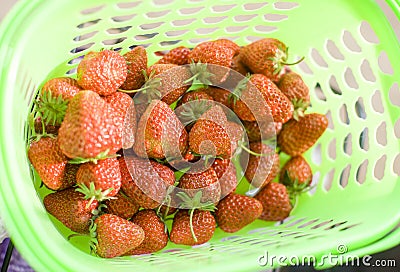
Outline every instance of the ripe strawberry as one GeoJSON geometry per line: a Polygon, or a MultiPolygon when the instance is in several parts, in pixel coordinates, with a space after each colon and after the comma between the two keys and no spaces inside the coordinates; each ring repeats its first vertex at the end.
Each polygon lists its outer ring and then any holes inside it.
{"type": "Polygon", "coordinates": [[[94,222],[96,226],[97,239],[96,252],[100,257],[107,258],[112,258],[120,256],[137,247],[143,242],[145,235],[142,228],[132,222],[112,214],[104,214],[96,218],[94,222]]]}
{"type": "Polygon", "coordinates": [[[63,100],[68,101],[77,93],[81,90],[81,89],[78,83],[75,79],[67,77],[58,77],[49,80],[44,84],[41,90],[40,95],[45,95],[45,92],[50,92],[53,97],[56,98],[61,95],[63,99],[63,100]]]}
{"type": "Polygon", "coordinates": [[[231,108],[232,104],[232,100],[229,98],[231,93],[230,91],[220,88],[213,86],[208,86],[199,90],[203,91],[213,98],[213,100],[219,103],[228,108],[231,108]]]}
{"type": "Polygon", "coordinates": [[[232,149],[230,135],[227,118],[224,112],[220,106],[216,105],[202,115],[193,126],[189,134],[189,145],[192,151],[198,154],[207,155],[219,156],[223,158],[230,158],[232,149]]]}
{"type": "Polygon", "coordinates": [[[236,176],[236,169],[234,165],[231,160],[227,159],[215,159],[215,160],[212,165],[212,167],[216,173],[220,184],[221,190],[221,198],[222,198],[231,193],[235,190],[238,183],[236,176]]]}
{"type": "Polygon", "coordinates": [[[197,91],[193,91],[185,93],[181,98],[178,103],[178,105],[183,105],[191,101],[200,100],[208,100],[213,101],[213,98],[205,92],[204,92],[201,90],[195,90],[197,91]]]}
{"type": "Polygon", "coordinates": [[[279,221],[283,220],[288,217],[292,209],[292,204],[291,206],[289,195],[285,186],[285,185],[275,182],[271,182],[258,192],[254,198],[258,200],[262,203],[263,208],[263,212],[259,218],[263,220],[270,221],[279,221]]]}
{"type": "Polygon", "coordinates": [[[94,188],[97,192],[85,192],[87,197],[94,197],[101,202],[105,197],[110,197],[116,195],[120,189],[121,185],[121,174],[118,161],[116,158],[105,158],[107,159],[100,160],[96,163],[89,162],[81,164],[77,172],[76,177],[77,183],[85,185],[88,188],[90,188],[92,182],[94,184],[94,188]]]}
{"type": "Polygon", "coordinates": [[[143,46],[137,46],[123,55],[126,61],[127,67],[127,76],[125,81],[120,87],[121,89],[130,90],[137,89],[141,87],[145,82],[145,76],[143,72],[147,69],[147,65],[148,61],[147,52],[143,46]]]}
{"type": "Polygon", "coordinates": [[[281,41],[277,39],[271,38],[264,38],[251,43],[241,49],[240,54],[241,59],[242,63],[248,67],[253,73],[262,74],[274,81],[278,81],[282,68],[286,65],[293,65],[299,63],[302,59],[296,62],[291,64],[287,63],[288,57],[288,49],[286,45],[281,41]]]}
{"type": "Polygon", "coordinates": [[[250,121],[257,121],[261,122],[271,116],[275,122],[279,122],[284,123],[291,119],[293,114],[293,105],[290,101],[269,78],[261,74],[252,74],[249,79],[247,78],[240,82],[232,94],[233,100],[233,110],[241,120],[250,121]]]}
{"type": "Polygon", "coordinates": [[[296,156],[290,158],[284,165],[281,170],[279,179],[281,183],[287,186],[293,186],[294,184],[298,185],[303,184],[306,186],[310,184],[312,180],[312,176],[313,176],[311,168],[307,161],[301,156],[296,156]]]}
{"type": "Polygon", "coordinates": [[[306,110],[310,103],[309,88],[304,82],[301,76],[294,72],[290,72],[283,74],[278,83],[279,88],[294,105],[294,118],[297,119],[300,117],[304,116],[304,111],[306,110]]]}
{"type": "Polygon", "coordinates": [[[262,156],[258,156],[250,154],[248,158],[248,162],[242,160],[242,165],[245,169],[245,177],[253,186],[258,187],[263,187],[269,183],[278,175],[280,167],[280,163],[279,156],[272,147],[268,145],[261,142],[250,143],[250,150],[262,156]],[[245,164],[246,164],[247,162],[247,168],[245,164]]]}
{"type": "Polygon", "coordinates": [[[277,138],[278,142],[278,146],[282,151],[291,156],[301,155],[302,154],[315,144],[315,143],[325,131],[328,125],[328,120],[326,116],[322,114],[316,113],[311,113],[304,116],[297,121],[293,119],[286,123],[283,127],[277,138]]]}
{"type": "Polygon", "coordinates": [[[118,115],[118,120],[114,120],[121,131],[122,147],[125,149],[131,148],[133,145],[135,140],[134,136],[135,136],[137,124],[135,106],[133,101],[131,97],[127,94],[121,92],[117,92],[103,98],[114,110],[118,115]]]}
{"type": "Polygon", "coordinates": [[[187,150],[188,135],[183,125],[169,106],[165,103],[159,100],[153,100],[141,117],[138,124],[135,138],[135,142],[133,147],[136,154],[141,157],[148,157],[158,159],[179,157],[187,150]]]}
{"type": "Polygon", "coordinates": [[[99,95],[92,91],[81,91],[73,97],[69,103],[64,120],[59,130],[59,135],[58,135],[60,147],[64,154],[70,158],[95,158],[103,153],[114,154],[122,147],[120,135],[120,129],[114,121],[119,118],[114,109],[101,99],[99,95]]]}
{"type": "Polygon", "coordinates": [[[131,255],[147,254],[151,253],[156,252],[162,249],[167,246],[168,240],[168,235],[166,231],[166,226],[157,215],[154,210],[144,209],[135,214],[131,221],[141,227],[144,231],[145,237],[142,243],[137,247],[131,250],[124,254],[128,256],[131,255]]]}
{"type": "Polygon", "coordinates": [[[260,126],[258,122],[243,121],[242,123],[246,131],[249,142],[258,142],[264,140],[270,139],[274,139],[278,134],[282,128],[282,123],[276,122],[260,122],[260,126]],[[261,131],[260,129],[261,126],[261,131]],[[261,132],[262,129],[262,134],[261,132]]]}
{"type": "Polygon", "coordinates": [[[183,46],[179,46],[169,51],[169,52],[162,56],[162,58],[155,63],[160,64],[169,64],[184,65],[189,63],[189,55],[191,50],[188,48],[183,46]]]}
{"type": "Polygon", "coordinates": [[[231,143],[231,156],[232,154],[232,157],[240,145],[241,148],[241,144],[240,142],[243,137],[244,133],[244,129],[243,129],[242,125],[239,124],[235,122],[229,121],[228,122],[227,127],[231,143]]]}
{"type": "Polygon", "coordinates": [[[241,55],[239,54],[233,58],[231,66],[231,69],[243,75],[244,76],[251,72],[243,63],[241,59],[241,55]]]}
{"type": "Polygon", "coordinates": [[[169,186],[174,184],[175,182],[174,172],[168,167],[154,161],[145,160],[134,157],[120,157],[119,162],[122,180],[122,190],[125,194],[142,207],[146,209],[153,209],[157,207],[162,203],[166,196],[169,186]]]}
{"type": "Polygon", "coordinates": [[[40,140],[32,142],[28,150],[28,157],[29,159],[45,186],[52,190],[61,190],[72,186],[74,181],[66,177],[67,172],[68,158],[63,154],[59,146],[58,140],[48,137],[41,137],[40,140]]]}
{"type": "Polygon", "coordinates": [[[231,193],[221,200],[217,206],[215,214],[216,221],[219,227],[225,232],[231,233],[236,232],[240,230],[258,218],[261,214],[263,210],[262,204],[257,200],[248,196],[231,193]]]}
{"type": "Polygon", "coordinates": [[[137,213],[139,209],[139,205],[120,191],[115,195],[115,197],[114,198],[106,200],[104,204],[107,206],[104,210],[105,213],[110,213],[116,215],[120,217],[128,220],[128,219],[132,218],[133,215],[137,213]]]}
{"type": "Polygon", "coordinates": [[[190,245],[188,246],[199,245],[205,243],[211,239],[214,233],[216,227],[216,223],[214,217],[210,211],[194,210],[191,221],[188,210],[179,210],[175,216],[173,220],[172,227],[170,234],[170,241],[176,244],[190,245]],[[190,223],[192,221],[192,228],[190,223]]]}
{"type": "Polygon", "coordinates": [[[206,170],[201,172],[193,173],[185,173],[179,180],[178,188],[183,189],[189,197],[193,198],[196,193],[200,192],[202,193],[201,202],[204,203],[210,202],[211,203],[216,203],[219,201],[221,194],[221,187],[214,169],[211,167],[206,170]]]}
{"type": "Polygon", "coordinates": [[[45,209],[52,215],[67,227],[73,231],[79,233],[89,233],[90,221],[93,215],[92,211],[96,209],[99,203],[95,200],[90,203],[89,204],[89,200],[84,199],[84,195],[81,193],[76,191],[75,188],[69,188],[64,190],[54,192],[49,194],[44,197],[43,201],[45,209]]]}

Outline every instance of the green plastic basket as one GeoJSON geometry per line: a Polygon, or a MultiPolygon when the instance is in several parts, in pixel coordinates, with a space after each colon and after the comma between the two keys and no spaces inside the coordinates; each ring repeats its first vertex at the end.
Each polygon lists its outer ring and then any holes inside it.
{"type": "MultiPolygon", "coordinates": [[[[400,65],[398,61],[400,54],[399,42],[385,14],[374,0],[346,0],[250,1],[162,0],[125,2],[108,0],[73,1],[69,0],[25,0],[18,3],[0,27],[0,66],[1,170],[0,213],[17,248],[33,268],[38,271],[190,271],[262,271],[269,267],[257,263],[263,255],[305,256],[312,255],[319,261],[327,253],[361,256],[383,250],[398,244],[400,240],[400,231],[395,229],[400,220],[400,65]],[[70,232],[45,211],[41,199],[50,191],[39,187],[39,181],[32,176],[26,153],[26,120],[37,90],[44,81],[50,77],[67,75],[72,76],[81,57],[90,50],[112,47],[127,52],[131,46],[144,45],[151,52],[168,50],[178,45],[193,46],[201,41],[223,37],[229,38],[242,45],[263,37],[277,37],[290,47],[291,61],[305,55],[305,61],[293,68],[302,74],[311,91],[312,106],[310,110],[327,114],[330,122],[328,129],[312,150],[305,154],[314,172],[315,189],[301,196],[289,219],[276,224],[259,220],[235,234],[226,234],[218,229],[211,242],[193,248],[170,244],[162,252],[149,255],[111,259],[101,259],[88,254],[87,239],[65,239],[70,232]]],[[[387,0],[386,4],[399,19],[400,15],[398,0],[387,0]]],[[[332,265],[328,263],[315,263],[319,268],[332,265]]],[[[151,64],[157,59],[156,55],[149,54],[151,64]]]]}

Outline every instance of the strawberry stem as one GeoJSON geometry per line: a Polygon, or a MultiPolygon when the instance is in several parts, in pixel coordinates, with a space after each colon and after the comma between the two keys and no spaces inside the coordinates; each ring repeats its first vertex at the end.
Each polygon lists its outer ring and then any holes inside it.
{"type": "Polygon", "coordinates": [[[74,158],[68,162],[71,164],[81,164],[89,162],[96,164],[97,164],[99,160],[103,160],[109,158],[115,158],[121,156],[118,154],[114,154],[108,155],[109,151],[109,149],[108,149],[103,152],[99,153],[96,157],[92,158],[82,158],[80,157],[74,158]]]}
{"type": "Polygon", "coordinates": [[[298,64],[304,60],[305,58],[304,56],[300,58],[300,59],[293,63],[289,63],[283,62],[285,61],[279,62],[283,65],[285,65],[292,66],[298,64]]]}
{"type": "Polygon", "coordinates": [[[197,241],[198,241],[194,231],[193,224],[193,218],[194,210],[196,209],[192,209],[189,211],[190,225],[190,230],[195,243],[197,243],[197,241]]]}

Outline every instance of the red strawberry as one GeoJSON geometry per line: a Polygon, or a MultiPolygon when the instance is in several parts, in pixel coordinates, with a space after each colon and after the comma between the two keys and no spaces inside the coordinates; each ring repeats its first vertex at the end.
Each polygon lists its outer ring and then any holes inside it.
{"type": "Polygon", "coordinates": [[[192,217],[192,229],[190,222],[190,215],[188,210],[179,210],[175,216],[173,220],[172,227],[170,234],[170,239],[172,243],[187,245],[191,246],[205,243],[211,239],[214,233],[216,227],[216,223],[214,217],[210,211],[194,210],[192,217]],[[191,228],[193,231],[192,233],[191,228]]]}
{"type": "Polygon", "coordinates": [[[67,172],[68,158],[63,154],[59,146],[58,140],[48,137],[43,137],[38,141],[33,141],[30,145],[28,152],[28,157],[33,166],[44,184],[51,190],[61,190],[69,187],[73,185],[74,181],[67,177],[67,172]]]}
{"type": "Polygon", "coordinates": [[[81,89],[78,83],[75,79],[67,77],[59,77],[48,80],[45,84],[44,84],[41,90],[41,95],[45,95],[45,92],[51,92],[51,95],[55,98],[59,97],[61,94],[61,96],[65,101],[69,101],[75,94],[81,90],[81,89]]]}
{"type": "Polygon", "coordinates": [[[321,136],[324,132],[328,126],[328,120],[326,116],[318,113],[310,113],[312,114],[307,114],[303,117],[298,120],[300,121],[291,120],[284,125],[281,131],[278,136],[278,145],[282,151],[291,156],[301,155],[302,154],[315,144],[315,143],[321,136]]]}
{"type": "Polygon", "coordinates": [[[279,183],[271,182],[261,190],[257,194],[254,198],[258,200],[262,203],[263,208],[263,212],[259,218],[263,220],[270,221],[279,221],[283,220],[288,217],[292,209],[290,201],[289,195],[285,186],[285,185],[279,183]]]}
{"type": "Polygon", "coordinates": [[[104,50],[99,52],[91,52],[87,53],[78,66],[77,71],[77,80],[79,85],[84,89],[96,92],[100,95],[105,96],[109,95],[117,91],[117,89],[125,82],[127,75],[127,67],[125,58],[123,57],[117,52],[109,50],[104,50]]]}
{"type": "Polygon", "coordinates": [[[103,153],[113,154],[121,148],[120,129],[114,120],[118,120],[118,116],[114,109],[101,99],[99,95],[92,91],[79,91],[69,103],[67,111],[63,122],[59,130],[58,136],[61,150],[70,158],[95,158],[103,153]]]}
{"type": "Polygon", "coordinates": [[[236,232],[240,230],[257,219],[261,215],[263,208],[261,203],[257,200],[248,196],[231,193],[221,200],[217,206],[217,209],[215,213],[215,217],[218,225],[223,231],[231,233],[236,232]]]}
{"type": "Polygon", "coordinates": [[[125,82],[119,88],[126,90],[131,90],[140,88],[145,82],[145,76],[143,72],[146,71],[148,62],[147,53],[144,47],[138,46],[123,55],[124,59],[125,58],[127,66],[127,76],[125,82]]]}
{"type": "Polygon", "coordinates": [[[223,158],[230,158],[232,149],[230,135],[227,118],[224,112],[220,106],[216,105],[202,115],[193,126],[189,134],[189,145],[192,151],[199,154],[219,156],[223,158]]]}
{"type": "Polygon", "coordinates": [[[242,48],[240,52],[241,62],[249,68],[253,73],[262,74],[274,81],[278,81],[282,68],[286,65],[293,65],[299,63],[302,59],[294,63],[290,64],[287,63],[288,57],[288,49],[286,45],[281,41],[273,38],[265,38],[257,41],[253,42],[242,48]]]}
{"type": "Polygon", "coordinates": [[[183,46],[179,46],[171,50],[167,53],[159,60],[155,63],[160,64],[169,64],[184,65],[189,63],[189,55],[191,50],[188,48],[183,46]]]}
{"type": "Polygon", "coordinates": [[[310,104],[310,100],[309,89],[305,83],[300,75],[294,72],[290,72],[283,74],[278,83],[279,88],[294,105],[294,118],[297,119],[300,117],[304,116],[304,112],[310,104]]]}
{"type": "Polygon", "coordinates": [[[46,210],[72,231],[80,233],[89,233],[90,221],[93,215],[92,211],[96,209],[99,203],[95,200],[90,203],[89,204],[89,200],[84,199],[84,195],[73,188],[69,188],[67,189],[48,194],[44,197],[43,202],[46,210]]]}
{"type": "Polygon", "coordinates": [[[236,151],[240,144],[241,147],[241,145],[240,141],[242,140],[244,133],[244,131],[243,126],[235,122],[229,121],[228,122],[227,126],[231,144],[231,152],[232,156],[236,151]]]}
{"type": "Polygon", "coordinates": [[[276,137],[280,131],[282,127],[282,123],[276,122],[260,122],[260,124],[256,121],[252,122],[248,121],[243,121],[242,123],[246,131],[249,142],[258,142],[262,140],[272,139],[276,137]],[[262,130],[262,134],[261,136],[261,132],[262,130]]]}
{"type": "Polygon", "coordinates": [[[121,174],[118,161],[116,158],[106,158],[95,163],[89,162],[82,164],[79,168],[77,172],[76,179],[78,184],[84,184],[88,190],[93,182],[94,188],[97,192],[84,192],[89,197],[94,197],[100,201],[107,197],[115,196],[120,189],[121,185],[121,174]]]}
{"type": "Polygon", "coordinates": [[[121,130],[122,146],[125,149],[131,148],[133,146],[135,139],[134,137],[136,132],[137,123],[136,116],[136,112],[134,103],[131,97],[127,94],[118,92],[103,98],[114,110],[118,115],[118,120],[115,120],[121,130]]]}
{"type": "Polygon", "coordinates": [[[96,246],[96,252],[100,257],[107,258],[112,258],[120,256],[137,247],[143,242],[145,235],[142,228],[132,222],[112,214],[103,214],[95,219],[96,230],[98,243],[96,246]]]}
{"type": "Polygon", "coordinates": [[[222,198],[231,193],[235,190],[238,183],[236,176],[236,169],[233,163],[228,159],[215,159],[215,160],[212,165],[212,167],[216,173],[220,184],[221,190],[221,198],[222,198]]]}
{"type": "Polygon", "coordinates": [[[231,69],[243,75],[244,76],[251,72],[250,71],[243,63],[241,59],[241,55],[239,54],[233,58],[231,66],[231,69]]]}
{"type": "Polygon", "coordinates": [[[134,150],[137,155],[144,158],[148,157],[158,159],[162,159],[166,157],[179,157],[186,151],[187,147],[188,135],[183,125],[169,106],[165,103],[159,100],[153,100],[140,119],[137,128],[137,132],[135,137],[134,150]]]}
{"type": "Polygon", "coordinates": [[[208,100],[213,101],[213,98],[205,92],[204,92],[201,90],[195,90],[197,91],[193,91],[185,93],[180,100],[179,99],[178,105],[183,105],[191,101],[200,100],[208,100]]]}
{"type": "Polygon", "coordinates": [[[206,93],[213,98],[213,100],[217,102],[217,103],[221,103],[223,105],[228,108],[231,108],[232,104],[232,99],[231,101],[230,96],[231,92],[227,90],[213,86],[209,86],[205,88],[203,88],[200,90],[206,93]]]}
{"type": "Polygon", "coordinates": [[[216,203],[219,201],[221,194],[221,189],[219,181],[218,183],[218,178],[213,168],[211,167],[206,170],[201,172],[195,173],[186,173],[180,178],[179,182],[178,187],[186,191],[186,194],[192,199],[197,192],[202,192],[201,202],[204,203],[210,202],[212,203],[216,203]]]}
{"type": "Polygon", "coordinates": [[[168,240],[168,235],[166,231],[166,226],[157,215],[154,210],[142,210],[135,214],[131,221],[141,227],[145,233],[145,237],[142,243],[137,247],[131,250],[123,255],[132,255],[147,254],[151,253],[156,252],[162,249],[167,246],[168,240]]]}
{"type": "Polygon", "coordinates": [[[133,215],[137,213],[139,209],[139,205],[120,191],[115,195],[115,198],[110,199],[106,200],[104,204],[106,205],[105,212],[108,213],[114,214],[120,217],[128,220],[128,219],[132,218],[133,215]]]}
{"type": "Polygon", "coordinates": [[[307,161],[301,156],[296,156],[290,158],[284,165],[281,170],[279,179],[281,183],[285,184],[287,186],[304,184],[306,186],[310,184],[313,176],[311,168],[307,161]]]}
{"type": "Polygon", "coordinates": [[[290,101],[269,78],[261,74],[254,74],[248,79],[246,78],[240,82],[232,94],[234,100],[233,105],[233,110],[241,120],[250,121],[257,121],[262,122],[263,120],[270,119],[271,115],[274,122],[279,122],[284,123],[291,119],[293,114],[293,105],[290,101]]]}
{"type": "Polygon", "coordinates": [[[156,162],[141,159],[134,157],[119,157],[119,162],[122,180],[122,190],[125,194],[142,207],[146,209],[153,209],[159,206],[164,200],[166,196],[168,188],[175,183],[174,172],[168,167],[156,162]]]}
{"type": "Polygon", "coordinates": [[[250,150],[261,155],[259,156],[250,154],[248,158],[248,162],[242,162],[242,164],[245,169],[245,177],[253,186],[258,187],[262,187],[269,183],[278,175],[280,167],[280,163],[279,156],[272,147],[266,144],[259,142],[250,143],[250,150]],[[248,163],[246,168],[245,163],[248,163]]]}

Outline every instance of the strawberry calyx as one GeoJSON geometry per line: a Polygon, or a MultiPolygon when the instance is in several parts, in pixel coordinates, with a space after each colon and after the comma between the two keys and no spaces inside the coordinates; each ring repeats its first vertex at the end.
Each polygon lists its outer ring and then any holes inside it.
{"type": "Polygon", "coordinates": [[[207,68],[207,64],[200,61],[196,63],[193,60],[189,66],[189,69],[192,75],[193,76],[183,82],[186,83],[193,82],[190,84],[195,85],[212,85],[210,78],[214,76],[214,74],[210,73],[207,68]]]}
{"type": "Polygon", "coordinates": [[[91,254],[97,255],[96,254],[98,244],[97,233],[97,224],[95,223],[95,219],[92,218],[90,221],[89,234],[90,239],[89,243],[90,249],[91,254]]]}
{"type": "Polygon", "coordinates": [[[161,99],[161,93],[158,89],[161,85],[161,78],[159,78],[155,77],[155,70],[153,70],[150,74],[149,76],[146,71],[147,70],[142,70],[143,74],[145,78],[145,82],[143,86],[139,89],[131,90],[118,89],[118,91],[125,93],[131,94],[136,93],[143,93],[147,95],[149,100],[160,99],[161,99]]]}
{"type": "Polygon", "coordinates": [[[109,153],[109,149],[108,149],[103,152],[99,153],[96,157],[92,158],[86,158],[76,157],[69,161],[70,164],[81,164],[89,162],[96,164],[97,164],[99,160],[103,160],[109,158],[115,158],[121,156],[117,154],[107,154],[109,153]]]}
{"type": "Polygon", "coordinates": [[[90,182],[90,184],[88,188],[84,183],[77,183],[78,188],[76,188],[76,190],[84,195],[84,199],[89,199],[88,204],[87,202],[86,208],[89,208],[93,201],[96,200],[100,202],[105,200],[114,199],[116,198],[108,196],[110,192],[114,190],[114,188],[109,188],[103,191],[100,189],[96,189],[95,186],[94,182],[90,182]]]}
{"type": "Polygon", "coordinates": [[[178,116],[181,122],[186,126],[191,124],[198,120],[201,116],[211,108],[211,103],[210,105],[209,100],[201,99],[200,100],[196,100],[190,101],[190,103],[183,104],[182,107],[183,110],[179,112],[179,116],[178,116]]]}
{"type": "Polygon", "coordinates": [[[299,182],[298,179],[292,179],[288,170],[286,170],[284,174],[284,178],[283,179],[282,184],[286,186],[289,196],[290,201],[293,207],[297,202],[297,197],[303,193],[307,192],[314,188],[314,186],[310,186],[311,180],[308,180],[304,182],[299,182]]]}
{"type": "Polygon", "coordinates": [[[310,104],[308,101],[304,101],[304,100],[300,98],[301,99],[294,99],[293,98],[292,103],[294,107],[293,118],[297,121],[302,117],[304,117],[305,112],[307,108],[308,108],[310,104]]]}
{"type": "Polygon", "coordinates": [[[248,73],[242,80],[238,82],[237,86],[235,88],[228,96],[229,101],[231,101],[235,105],[242,95],[243,91],[247,88],[247,85],[251,77],[251,74],[248,73]]]}
{"type": "Polygon", "coordinates": [[[166,193],[166,194],[162,202],[158,207],[156,211],[157,216],[161,219],[161,221],[165,223],[168,219],[167,219],[169,212],[172,199],[171,195],[174,190],[179,183],[177,180],[174,184],[174,185],[168,187],[166,193]],[[161,209],[164,204],[166,208],[164,214],[161,214],[161,209]]]}
{"type": "MultiPolygon", "coordinates": [[[[33,113],[31,113],[28,118],[28,121],[31,132],[30,138],[30,142],[35,141],[33,142],[38,142],[41,138],[45,137],[49,137],[53,139],[54,139],[57,137],[53,134],[51,134],[46,132],[46,127],[43,118],[40,118],[41,123],[42,127],[42,131],[41,133],[37,133],[35,127],[35,114],[33,113]]],[[[40,113],[37,114],[40,116],[40,113]]]]}
{"type": "Polygon", "coordinates": [[[50,90],[44,90],[40,96],[35,102],[36,106],[37,106],[36,110],[41,116],[45,121],[48,126],[50,124],[54,126],[61,124],[64,118],[67,109],[68,101],[64,100],[61,94],[56,97],[53,96],[50,90]]]}

